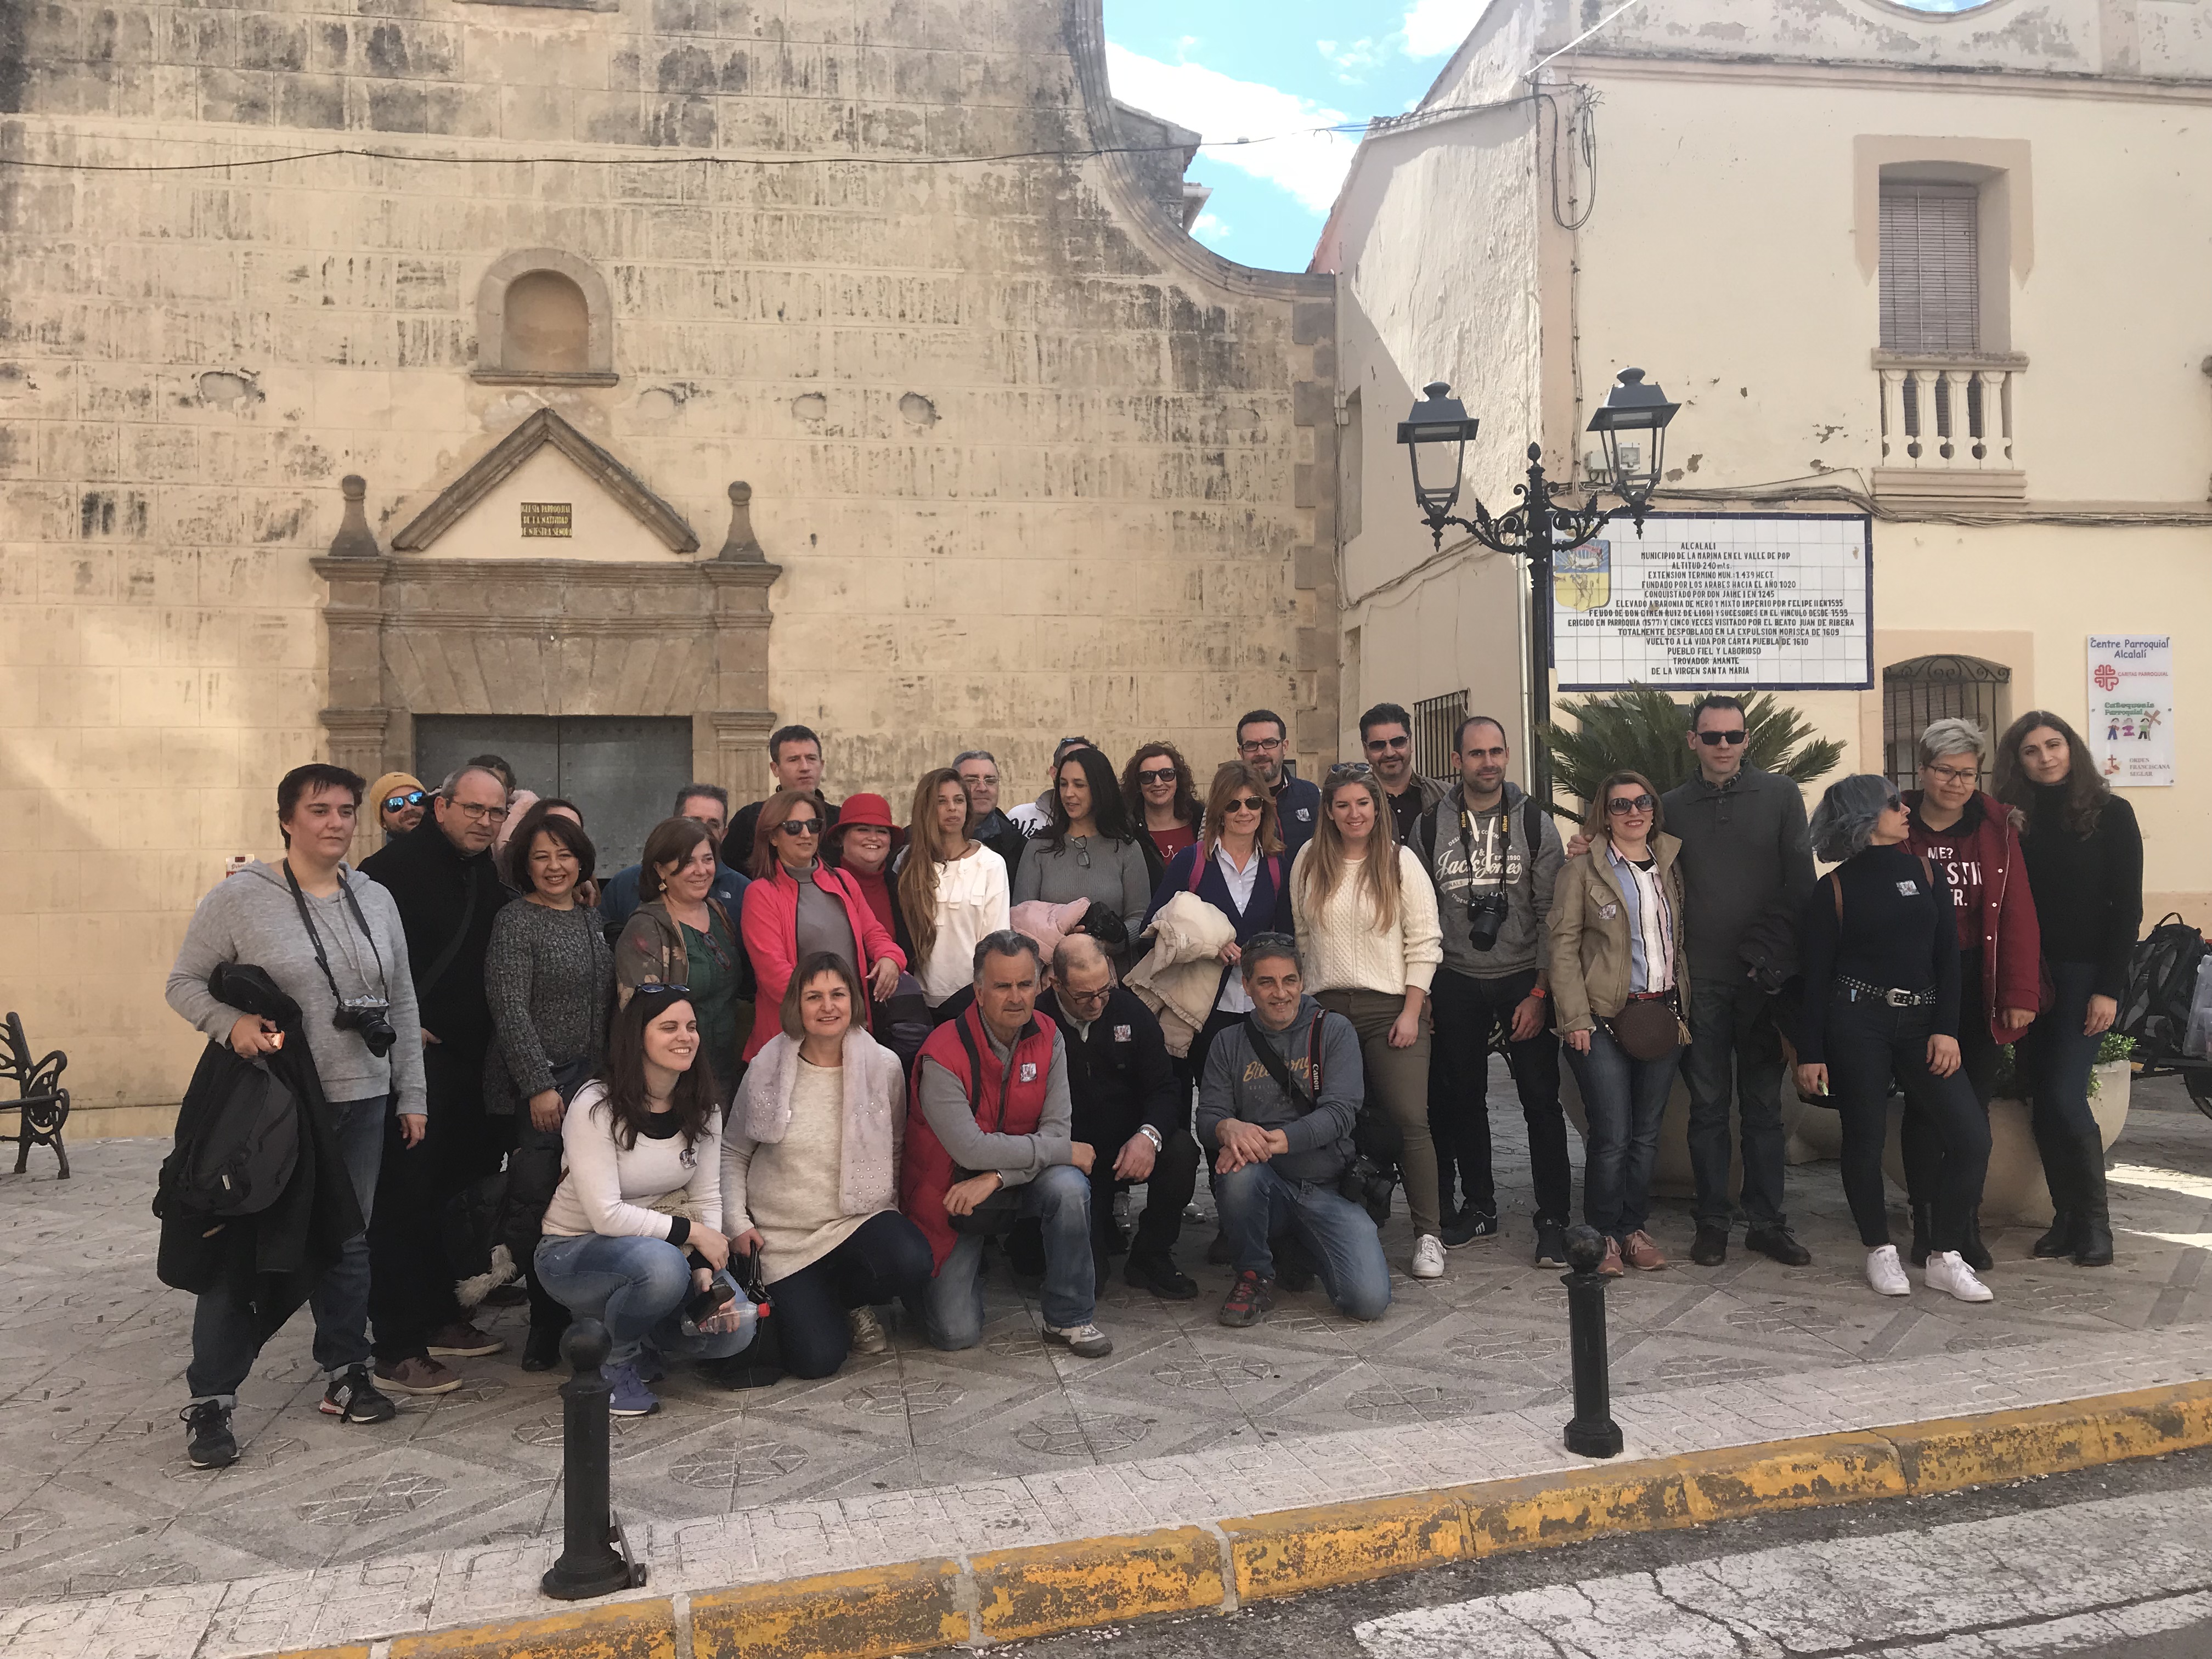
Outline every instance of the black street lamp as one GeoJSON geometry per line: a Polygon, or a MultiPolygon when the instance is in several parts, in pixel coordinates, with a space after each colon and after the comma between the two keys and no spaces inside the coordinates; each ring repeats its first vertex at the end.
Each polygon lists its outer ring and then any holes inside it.
{"type": "Polygon", "coordinates": [[[1398,431],[1398,441],[1408,448],[1417,504],[1438,549],[1446,526],[1462,528],[1480,545],[1527,560],[1530,586],[1529,773],[1532,795],[1548,806],[1552,799],[1549,756],[1537,732],[1548,720],[1553,554],[1589,543],[1610,521],[1626,513],[1641,532],[1652,493],[1661,478],[1665,430],[1678,408],[1637,368],[1626,368],[1586,428],[1600,435],[1606,460],[1601,484],[1620,499],[1619,506],[1601,509],[1595,489],[1579,504],[1554,501],[1555,495],[1572,495],[1577,486],[1547,480],[1538,443],[1528,445],[1527,481],[1514,487],[1520,504],[1494,516],[1480,500],[1472,502],[1473,520],[1452,515],[1462,487],[1465,449],[1480,426],[1443,381],[1431,382],[1398,431]]]}

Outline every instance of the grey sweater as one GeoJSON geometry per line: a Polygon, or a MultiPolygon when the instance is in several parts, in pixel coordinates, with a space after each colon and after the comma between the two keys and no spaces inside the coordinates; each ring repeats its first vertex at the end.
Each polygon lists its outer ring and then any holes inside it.
{"type": "Polygon", "coordinates": [[[1101,836],[1070,837],[1063,848],[1054,851],[1046,833],[1030,842],[1013,878],[1009,902],[1014,905],[1036,900],[1058,904],[1085,897],[1120,913],[1133,936],[1139,931],[1150,902],[1152,885],[1141,847],[1137,841],[1116,842],[1101,836]]]}
{"type": "Polygon", "coordinates": [[[1429,866],[1437,890],[1445,969],[1468,978],[1498,979],[1536,968],[1540,982],[1548,985],[1550,941],[1547,926],[1554,884],[1564,862],[1564,846],[1552,814],[1538,812],[1540,845],[1532,860],[1527,843],[1525,792],[1508,781],[1499,807],[1471,815],[1462,826],[1459,791],[1455,787],[1431,809],[1414,845],[1429,866]],[[1470,896],[1480,890],[1497,890],[1502,883],[1508,902],[1508,912],[1492,950],[1478,953],[1471,943],[1468,905],[1470,896]]]}
{"type": "Polygon", "coordinates": [[[1794,780],[1746,764],[1727,785],[1713,786],[1699,774],[1662,796],[1664,831],[1680,840],[1685,896],[1682,927],[1692,976],[1696,979],[1742,981],[1752,963],[1747,935],[1757,934],[1762,956],[1777,945],[1794,944],[1797,915],[1815,879],[1802,795],[1794,780]]]}
{"type": "Polygon", "coordinates": [[[485,962],[487,994],[495,1022],[495,1041],[486,1062],[485,1103],[487,1111],[509,1115],[532,1096],[554,1087],[553,1066],[601,1056],[611,997],[612,957],[596,913],[579,907],[562,912],[524,900],[502,906],[494,921],[485,962]]]}
{"type": "MultiPolygon", "coordinates": [[[[1045,1098],[1036,1131],[1027,1135],[986,1132],[979,1125],[962,1083],[933,1059],[924,1055],[916,1067],[919,1102],[929,1127],[958,1168],[972,1172],[997,1171],[1005,1188],[1026,1183],[1044,1168],[1072,1163],[1072,1109],[1065,1042],[1056,1028],[1045,1098]]],[[[1001,1066],[1012,1062],[1012,1045],[1001,1044],[986,1025],[985,1036],[1001,1066]]]]}
{"type": "Polygon", "coordinates": [[[1285,1032],[1266,1032],[1253,1017],[1220,1031],[1209,1052],[1196,1114],[1199,1143],[1210,1152],[1218,1151],[1218,1131],[1224,1120],[1233,1119],[1284,1133],[1289,1147],[1269,1162],[1285,1181],[1327,1183],[1335,1180],[1353,1158],[1352,1136],[1364,1091],[1359,1041],[1351,1023],[1306,995],[1285,1032]],[[1313,1111],[1306,1114],[1273,1080],[1252,1048],[1253,1041],[1265,1041],[1284,1057],[1288,1075],[1310,1090],[1307,1073],[1310,1027],[1320,1018],[1322,1085],[1313,1111]]]}
{"type": "Polygon", "coordinates": [[[166,986],[168,1005],[212,1041],[225,1042],[243,1011],[217,1002],[208,988],[208,976],[220,962],[258,966],[301,1008],[307,1040],[326,1098],[337,1103],[392,1094],[398,1114],[427,1114],[421,1029],[404,937],[394,902],[381,886],[341,864],[340,878],[349,885],[374,938],[365,938],[343,895],[304,897],[340,995],[386,997],[398,1041],[384,1059],[371,1054],[357,1031],[338,1030],[332,1023],[336,1006],[280,865],[258,861],[222,881],[201,899],[166,986]]]}

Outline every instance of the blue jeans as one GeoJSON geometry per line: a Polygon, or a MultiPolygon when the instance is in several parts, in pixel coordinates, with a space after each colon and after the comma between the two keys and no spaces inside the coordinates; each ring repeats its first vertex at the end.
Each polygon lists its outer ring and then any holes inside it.
{"type": "Polygon", "coordinates": [[[738,1300],[747,1310],[739,1330],[709,1335],[689,1335],[681,1329],[681,1307],[692,1292],[691,1266],[684,1250],[664,1240],[638,1237],[594,1235],[544,1237],[534,1255],[535,1269],[547,1291],[570,1310],[575,1319],[598,1319],[611,1336],[610,1364],[633,1363],[647,1340],[663,1355],[696,1359],[720,1358],[740,1352],[751,1342],[757,1319],[741,1290],[738,1300]]]}
{"type": "Polygon", "coordinates": [[[2082,1029],[2099,970],[2096,963],[2051,961],[2046,963],[2056,992],[2052,1006],[2038,1017],[2015,1044],[2016,1069],[2030,1097],[2031,1123],[2056,1210],[2103,1214],[2106,1207],[2104,1146],[2089,1101],[2088,1085],[2102,1036],[2085,1035],[2082,1029]]]}
{"type": "Polygon", "coordinates": [[[1321,1273],[1333,1304],[1346,1316],[1363,1321],[1379,1320],[1391,1302],[1389,1273],[1376,1226],[1368,1212],[1327,1184],[1286,1180],[1262,1161],[1217,1177],[1215,1189],[1222,1231],[1231,1244],[1234,1267],[1272,1279],[1275,1274],[1270,1239],[1286,1230],[1295,1235],[1321,1264],[1321,1273]]]}
{"type": "Polygon", "coordinates": [[[1630,1234],[1645,1228],[1658,1132],[1680,1056],[1679,1047],[1662,1059],[1647,1061],[1632,1059],[1603,1029],[1594,1030],[1588,1054],[1568,1047],[1567,1056],[1583,1094],[1588,1127],[1585,1165],[1584,1220],[1600,1232],[1624,1243],[1630,1234]]]}
{"type": "MultiPolygon", "coordinates": [[[[185,1376],[193,1401],[214,1399],[233,1406],[236,1388],[246,1378],[264,1342],[252,1307],[240,1300],[226,1281],[197,1299],[192,1334],[192,1358],[185,1376]]],[[[366,1230],[347,1240],[337,1260],[318,1279],[308,1302],[315,1327],[313,1361],[329,1377],[369,1360],[368,1334],[369,1255],[366,1230]]],[[[365,1224],[369,1216],[378,1179],[389,1098],[386,1095],[330,1104],[334,1133],[365,1224]]]]}
{"type": "MultiPolygon", "coordinates": [[[[1035,1218],[1041,1223],[1045,1266],[1040,1304],[1046,1324],[1070,1330],[1091,1323],[1096,1310],[1089,1177],[1070,1164],[1049,1167],[1016,1189],[1018,1218],[1035,1218]]],[[[953,1351],[973,1347],[980,1340],[984,1321],[981,1235],[961,1235],[936,1275],[908,1304],[917,1304],[928,1340],[937,1350],[953,1351]]]]}
{"type": "Polygon", "coordinates": [[[1694,979],[1686,1016],[1692,1040],[1681,1065],[1690,1097],[1688,1146],[1696,1189],[1696,1222],[1728,1231],[1734,1212],[1727,1187],[1731,1163],[1731,1094],[1738,1117],[1742,1161],[1741,1206],[1753,1230],[1785,1226],[1783,1198],[1785,1139],[1779,1102],[1784,1059],[1769,995],[1748,978],[1694,979]]]}

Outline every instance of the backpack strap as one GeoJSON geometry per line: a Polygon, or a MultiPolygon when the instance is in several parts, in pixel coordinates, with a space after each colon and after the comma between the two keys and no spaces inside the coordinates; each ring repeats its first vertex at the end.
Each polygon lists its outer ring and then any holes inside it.
{"type": "Polygon", "coordinates": [[[1193,860],[1187,890],[1193,893],[1197,892],[1208,860],[1204,856],[1205,844],[1202,840],[1192,847],[1193,860]]]}

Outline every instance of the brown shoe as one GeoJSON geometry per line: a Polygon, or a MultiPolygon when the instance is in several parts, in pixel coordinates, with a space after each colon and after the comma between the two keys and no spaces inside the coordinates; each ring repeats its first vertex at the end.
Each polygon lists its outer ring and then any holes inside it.
{"type": "Polygon", "coordinates": [[[1630,1235],[1623,1249],[1628,1265],[1640,1271],[1651,1271],[1664,1268],[1668,1264],[1666,1259],[1645,1231],[1638,1230],[1630,1235]]]}
{"type": "Polygon", "coordinates": [[[432,1334],[427,1345],[428,1353],[433,1356],[477,1358],[487,1357],[502,1352],[507,1345],[503,1339],[492,1335],[471,1322],[464,1321],[448,1324],[432,1334]]]}
{"type": "Polygon", "coordinates": [[[1623,1275],[1622,1254],[1619,1241],[1608,1237],[1605,1240],[1604,1255],[1596,1270],[1601,1276],[1616,1277],[1623,1275]]]}
{"type": "Polygon", "coordinates": [[[429,1358],[412,1357],[396,1362],[379,1361],[374,1369],[375,1381],[385,1389],[413,1395],[437,1395],[459,1389],[464,1379],[459,1372],[429,1358]]]}

